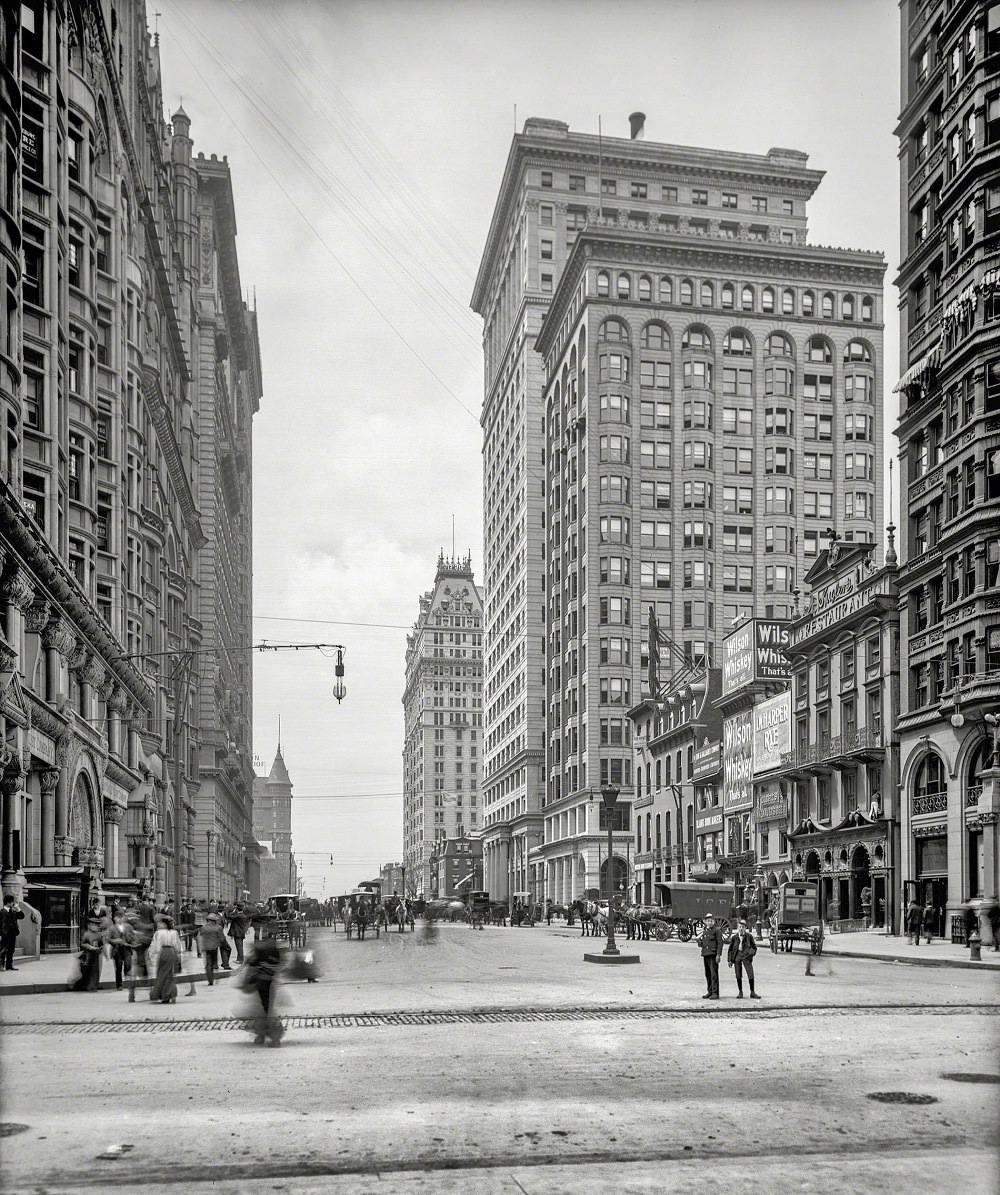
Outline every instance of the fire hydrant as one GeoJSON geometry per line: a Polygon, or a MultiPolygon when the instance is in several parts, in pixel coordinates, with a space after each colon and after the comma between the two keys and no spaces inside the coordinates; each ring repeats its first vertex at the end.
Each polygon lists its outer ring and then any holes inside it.
{"type": "Polygon", "coordinates": [[[982,941],[978,930],[973,930],[968,939],[968,943],[970,950],[970,961],[981,961],[981,949],[982,941]]]}

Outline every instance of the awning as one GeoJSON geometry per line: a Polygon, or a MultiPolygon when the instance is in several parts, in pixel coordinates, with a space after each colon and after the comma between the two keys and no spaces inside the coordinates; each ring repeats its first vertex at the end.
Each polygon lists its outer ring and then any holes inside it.
{"type": "Polygon", "coordinates": [[[924,374],[929,370],[937,367],[940,359],[941,346],[940,342],[913,365],[908,368],[893,388],[893,393],[897,393],[907,387],[920,381],[924,374]]]}
{"type": "Polygon", "coordinates": [[[990,268],[985,272],[980,285],[980,289],[984,292],[990,292],[1000,284],[1000,269],[996,268],[990,268]]]}
{"type": "Polygon", "coordinates": [[[960,293],[947,307],[942,314],[942,322],[946,325],[954,320],[963,319],[967,308],[975,307],[977,292],[977,287],[974,283],[966,286],[960,293]]]}

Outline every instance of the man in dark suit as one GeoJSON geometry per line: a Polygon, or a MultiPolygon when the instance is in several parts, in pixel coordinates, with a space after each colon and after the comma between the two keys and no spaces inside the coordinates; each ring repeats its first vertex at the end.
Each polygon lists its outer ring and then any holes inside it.
{"type": "Polygon", "coordinates": [[[719,999],[719,962],[722,956],[724,943],[722,932],[716,925],[714,915],[708,912],[704,919],[704,928],[701,940],[701,951],[708,990],[703,998],[719,999]]]}
{"type": "Polygon", "coordinates": [[[0,911],[0,964],[6,970],[17,970],[13,962],[19,931],[18,922],[25,917],[13,895],[8,894],[4,897],[2,911],[0,911]]]}

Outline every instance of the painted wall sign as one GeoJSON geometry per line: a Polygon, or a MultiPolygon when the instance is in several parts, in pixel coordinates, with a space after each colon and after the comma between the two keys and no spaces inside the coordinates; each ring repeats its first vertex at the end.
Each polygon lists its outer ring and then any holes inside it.
{"type": "Polygon", "coordinates": [[[855,578],[848,585],[849,578],[820,592],[816,597],[815,605],[810,598],[809,620],[796,626],[791,630],[790,645],[794,646],[823,632],[848,617],[861,611],[875,598],[890,596],[888,577],[874,577],[870,583],[858,585],[855,578]]]}
{"type": "Polygon", "coordinates": [[[787,691],[755,705],[752,712],[753,722],[753,770],[755,775],[780,767],[782,754],[792,750],[792,694],[787,691]]]}
{"type": "Polygon", "coordinates": [[[722,755],[722,745],[719,741],[697,749],[694,753],[693,759],[692,778],[696,780],[716,774],[721,767],[722,755]]]}
{"type": "Polygon", "coordinates": [[[724,639],[722,651],[722,694],[726,695],[754,681],[787,679],[791,674],[785,651],[789,643],[789,628],[787,622],[755,619],[744,624],[724,639]]]}
{"type": "Polygon", "coordinates": [[[782,795],[779,789],[769,789],[758,794],[755,807],[757,823],[787,819],[789,808],[788,798],[782,795]]]}
{"type": "Polygon", "coordinates": [[[726,718],[724,722],[723,751],[723,806],[726,812],[750,806],[752,802],[753,740],[752,711],[746,710],[726,718]]]}

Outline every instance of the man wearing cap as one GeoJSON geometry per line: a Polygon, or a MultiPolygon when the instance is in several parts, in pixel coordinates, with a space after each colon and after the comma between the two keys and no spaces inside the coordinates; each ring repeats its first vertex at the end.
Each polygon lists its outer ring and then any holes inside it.
{"type": "Polygon", "coordinates": [[[729,967],[734,967],[738,990],[737,998],[743,998],[743,972],[745,968],[749,983],[751,1000],[760,998],[755,991],[755,983],[753,961],[757,948],[754,938],[750,931],[746,920],[741,919],[736,933],[731,938],[727,955],[729,967]]]}
{"type": "Polygon", "coordinates": [[[704,918],[704,928],[701,939],[701,951],[708,990],[703,998],[719,999],[719,961],[722,955],[724,942],[722,932],[716,925],[714,915],[708,912],[704,918]]]}

